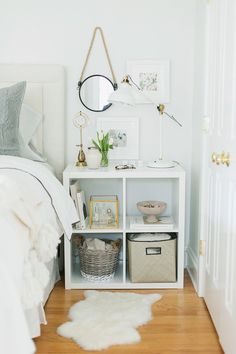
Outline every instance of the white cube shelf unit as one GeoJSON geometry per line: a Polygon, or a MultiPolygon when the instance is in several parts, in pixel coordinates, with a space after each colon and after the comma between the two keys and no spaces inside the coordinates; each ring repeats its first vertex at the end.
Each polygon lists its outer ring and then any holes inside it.
{"type": "Polygon", "coordinates": [[[146,167],[138,168],[134,170],[115,170],[114,165],[96,170],[90,170],[86,168],[78,168],[70,165],[65,170],[63,174],[63,182],[66,189],[69,193],[71,183],[79,178],[81,189],[85,191],[87,206],[91,195],[117,195],[119,199],[119,227],[114,229],[92,229],[88,226],[85,230],[74,230],[73,234],[80,234],[84,236],[113,239],[122,238],[122,249],[120,255],[120,259],[118,268],[113,279],[109,281],[101,282],[92,282],[88,281],[81,276],[78,261],[75,259],[72,247],[72,242],[64,235],[65,257],[65,289],[131,289],[135,288],[139,289],[170,288],[182,288],[184,284],[184,241],[185,211],[185,171],[178,164],[176,167],[167,169],[154,169],[146,167]],[[167,229],[166,226],[162,229],[159,225],[155,231],[152,227],[144,232],[155,232],[174,233],[177,237],[177,252],[176,256],[177,264],[177,278],[176,282],[136,283],[132,283],[129,278],[127,260],[127,235],[131,233],[144,233],[143,230],[132,229],[130,226],[130,216],[140,215],[135,204],[142,200],[161,200],[167,202],[167,209],[163,215],[172,215],[174,219],[174,228],[167,229]]]}

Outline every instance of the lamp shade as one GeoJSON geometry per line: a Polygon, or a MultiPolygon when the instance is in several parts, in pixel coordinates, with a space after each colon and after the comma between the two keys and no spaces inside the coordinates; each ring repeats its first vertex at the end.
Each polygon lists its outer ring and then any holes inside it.
{"type": "Polygon", "coordinates": [[[113,91],[108,100],[109,103],[116,104],[122,104],[134,106],[135,105],[135,101],[134,97],[132,93],[132,88],[129,83],[123,82],[119,85],[117,90],[113,91]]]}

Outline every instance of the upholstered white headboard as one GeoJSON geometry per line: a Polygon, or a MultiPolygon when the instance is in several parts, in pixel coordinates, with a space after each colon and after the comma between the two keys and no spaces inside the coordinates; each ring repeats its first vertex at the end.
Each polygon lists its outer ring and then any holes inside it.
{"type": "Polygon", "coordinates": [[[64,103],[64,70],[62,66],[56,65],[41,65],[9,64],[0,64],[0,87],[8,86],[20,81],[27,81],[27,87],[24,102],[43,115],[43,121],[38,130],[36,140],[37,147],[47,158],[49,164],[53,166],[57,175],[61,180],[61,175],[64,168],[65,160],[65,126],[64,103]]]}

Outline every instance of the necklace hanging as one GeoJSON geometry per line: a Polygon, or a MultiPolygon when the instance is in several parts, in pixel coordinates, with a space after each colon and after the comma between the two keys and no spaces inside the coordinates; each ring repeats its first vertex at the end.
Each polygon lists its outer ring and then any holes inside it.
{"type": "Polygon", "coordinates": [[[83,147],[83,135],[82,133],[84,128],[88,125],[90,120],[88,116],[89,115],[87,115],[81,111],[78,114],[77,112],[73,120],[73,123],[75,127],[80,129],[80,143],[79,145],[75,145],[77,146],[81,149],[79,149],[78,157],[76,162],[76,166],[79,167],[83,167],[87,166],[85,152],[84,154],[83,147]]]}

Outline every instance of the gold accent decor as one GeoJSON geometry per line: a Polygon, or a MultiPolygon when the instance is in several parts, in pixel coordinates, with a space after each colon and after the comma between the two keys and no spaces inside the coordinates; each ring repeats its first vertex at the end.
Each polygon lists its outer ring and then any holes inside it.
{"type": "Polygon", "coordinates": [[[213,152],[211,157],[212,163],[216,163],[217,154],[214,152],[213,152]]]}
{"type": "Polygon", "coordinates": [[[227,166],[228,168],[231,162],[230,155],[228,152],[227,155],[224,151],[220,154],[216,154],[218,153],[213,152],[211,158],[212,162],[217,164],[218,165],[222,164],[227,166]]]}
{"type": "Polygon", "coordinates": [[[165,105],[164,104],[160,104],[158,107],[158,109],[161,115],[162,114],[163,115],[165,109],[165,105]]]}
{"type": "Polygon", "coordinates": [[[220,165],[221,161],[221,155],[214,152],[213,151],[211,158],[212,162],[216,164],[216,165],[220,165]]]}
{"type": "Polygon", "coordinates": [[[131,86],[133,85],[131,84],[129,75],[125,75],[121,82],[122,83],[126,83],[130,85],[131,86]]]}
{"type": "Polygon", "coordinates": [[[89,117],[84,113],[81,111],[75,115],[73,122],[75,127],[76,127],[80,129],[80,144],[75,146],[81,147],[80,148],[78,155],[78,157],[76,162],[76,166],[79,167],[83,167],[87,166],[85,152],[84,154],[83,147],[83,142],[82,129],[86,127],[87,126],[89,121],[89,117]]]}
{"type": "Polygon", "coordinates": [[[216,156],[216,164],[219,165],[220,165],[221,161],[222,162],[221,160],[221,156],[222,155],[218,154],[216,156]]]}
{"type": "Polygon", "coordinates": [[[118,228],[119,224],[119,218],[118,213],[119,203],[117,195],[92,195],[90,198],[90,229],[109,229],[118,228]]]}
{"type": "Polygon", "coordinates": [[[78,157],[76,162],[76,166],[79,167],[83,167],[87,166],[86,157],[84,151],[82,149],[82,144],[80,144],[75,146],[81,147],[80,148],[79,153],[78,152],[78,157]]]}
{"type": "Polygon", "coordinates": [[[231,161],[230,156],[230,155],[228,152],[227,154],[223,151],[221,155],[221,162],[222,164],[227,166],[228,168],[229,166],[231,161]]]}

